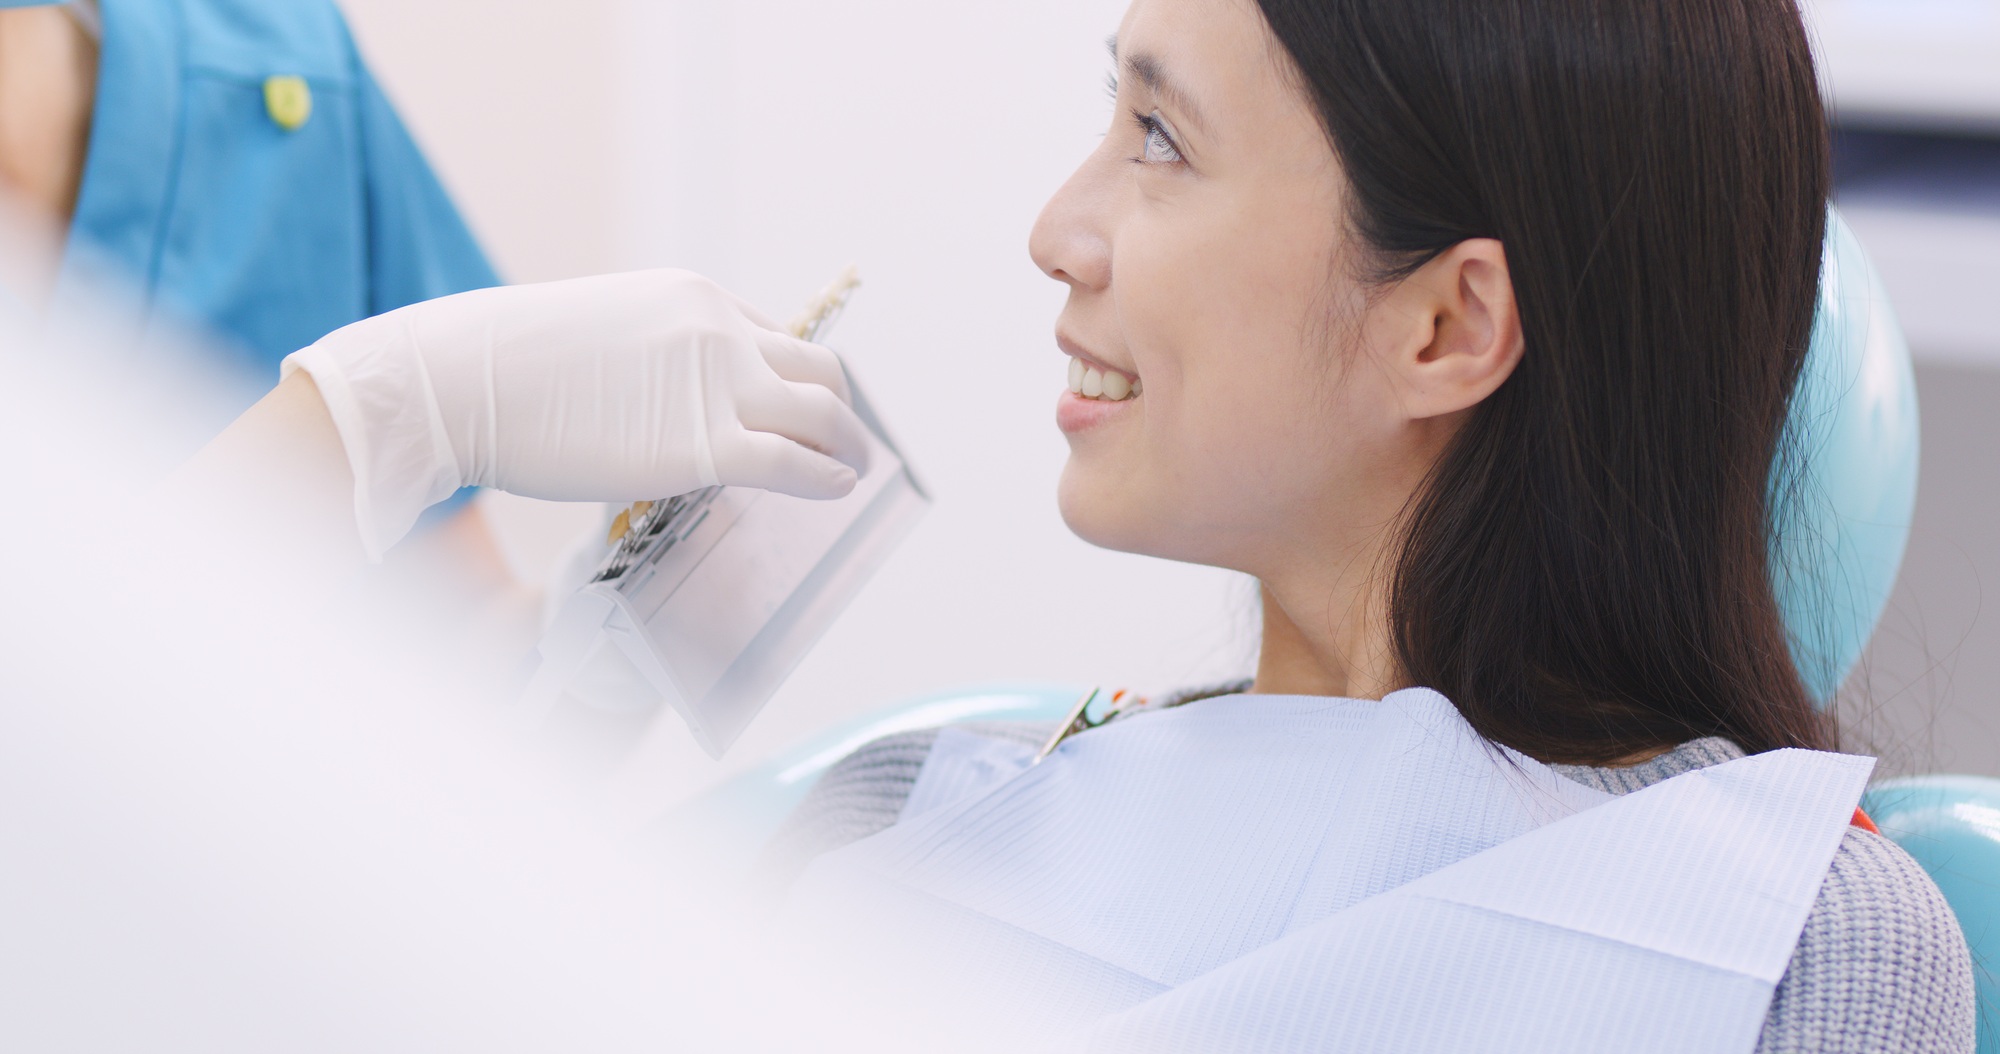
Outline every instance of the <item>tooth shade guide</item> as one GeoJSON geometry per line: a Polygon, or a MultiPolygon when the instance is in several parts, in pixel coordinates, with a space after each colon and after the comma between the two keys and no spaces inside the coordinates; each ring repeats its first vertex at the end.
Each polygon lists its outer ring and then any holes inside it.
{"type": "Polygon", "coordinates": [[[858,268],[850,264],[838,278],[809,303],[804,312],[788,328],[794,337],[807,341],[815,340],[844,309],[860,282],[858,268]]]}
{"type": "Polygon", "coordinates": [[[613,551],[592,581],[608,580],[626,574],[641,558],[658,559],[682,537],[694,530],[707,515],[707,507],[725,488],[713,487],[674,498],[650,503],[652,507],[641,517],[629,516],[629,509],[620,514],[627,518],[627,529],[624,535],[612,542],[613,551]],[[668,539],[665,545],[654,544],[664,536],[668,539]]]}

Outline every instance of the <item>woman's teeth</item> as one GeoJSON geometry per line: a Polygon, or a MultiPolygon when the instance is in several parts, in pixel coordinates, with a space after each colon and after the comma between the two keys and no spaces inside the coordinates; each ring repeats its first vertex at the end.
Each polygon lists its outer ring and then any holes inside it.
{"type": "Polygon", "coordinates": [[[1071,358],[1069,370],[1069,391],[1085,398],[1109,401],[1123,401],[1142,394],[1140,381],[1129,381],[1122,373],[1101,371],[1086,364],[1083,360],[1071,358]]]}

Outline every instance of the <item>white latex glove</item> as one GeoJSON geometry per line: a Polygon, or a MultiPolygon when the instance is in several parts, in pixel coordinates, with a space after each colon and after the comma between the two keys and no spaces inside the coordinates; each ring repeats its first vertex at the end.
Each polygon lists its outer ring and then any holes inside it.
{"type": "Polygon", "coordinates": [[[705,278],[684,271],[658,270],[470,292],[406,307],[344,328],[284,360],[283,371],[307,370],[326,403],[354,471],[356,513],[365,549],[375,559],[408,532],[424,508],[471,484],[542,499],[623,502],[664,498],[719,484],[767,489],[803,497],[834,498],[848,493],[866,467],[865,427],[849,407],[845,375],[833,352],[783,334],[745,303],[705,278]]]}

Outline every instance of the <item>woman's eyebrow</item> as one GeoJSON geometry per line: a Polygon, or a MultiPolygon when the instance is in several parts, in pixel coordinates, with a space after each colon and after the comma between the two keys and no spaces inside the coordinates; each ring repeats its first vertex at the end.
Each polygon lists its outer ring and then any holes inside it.
{"type": "Polygon", "coordinates": [[[1192,96],[1168,71],[1158,58],[1143,52],[1121,55],[1116,35],[1105,41],[1115,63],[1124,75],[1135,77],[1152,93],[1183,114],[1199,132],[1213,134],[1192,96]]]}

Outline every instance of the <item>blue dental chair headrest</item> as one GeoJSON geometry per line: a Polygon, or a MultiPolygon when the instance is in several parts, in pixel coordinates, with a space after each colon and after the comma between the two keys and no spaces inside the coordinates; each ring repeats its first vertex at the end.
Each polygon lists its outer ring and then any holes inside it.
{"type": "Polygon", "coordinates": [[[1773,583],[1790,631],[1795,661],[1815,698],[1825,706],[1855,666],[1886,606],[1908,539],[1918,475],[1919,436],[1915,383],[1909,352],[1881,281],[1855,236],[1836,210],[1830,210],[1819,301],[1810,350],[1794,398],[1783,450],[1771,473],[1775,522],[1771,542],[1773,583]]]}

